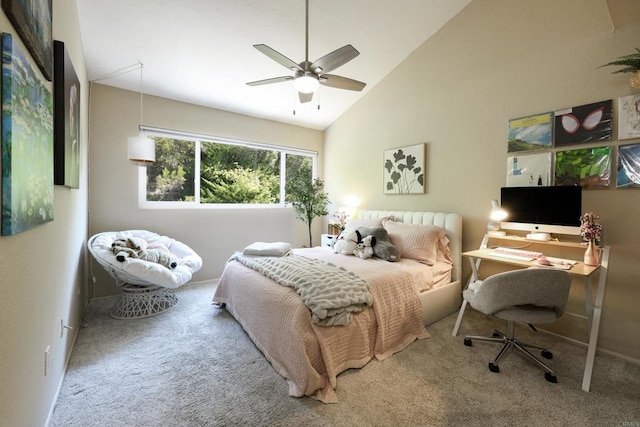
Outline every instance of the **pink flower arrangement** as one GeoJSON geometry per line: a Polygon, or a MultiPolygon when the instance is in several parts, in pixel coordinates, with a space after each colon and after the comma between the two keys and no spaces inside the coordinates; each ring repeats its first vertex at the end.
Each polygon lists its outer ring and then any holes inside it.
{"type": "Polygon", "coordinates": [[[345,227],[347,219],[349,218],[349,214],[347,212],[341,211],[337,211],[332,214],[332,215],[330,219],[330,224],[334,224],[340,228],[341,230],[345,227]]]}
{"type": "Polygon", "coordinates": [[[601,218],[596,214],[591,212],[582,215],[581,219],[581,224],[580,229],[582,238],[586,241],[599,241],[603,230],[602,224],[595,222],[601,218]]]}

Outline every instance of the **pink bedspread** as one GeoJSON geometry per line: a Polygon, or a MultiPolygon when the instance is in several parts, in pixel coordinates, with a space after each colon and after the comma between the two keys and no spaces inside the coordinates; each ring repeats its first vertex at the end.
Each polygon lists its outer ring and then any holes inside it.
{"type": "Polygon", "coordinates": [[[374,299],[373,307],[356,314],[349,325],[328,327],[314,325],[311,320],[310,312],[293,289],[278,284],[236,261],[232,261],[227,264],[213,297],[214,302],[225,303],[227,309],[236,319],[279,374],[288,381],[290,396],[310,396],[327,403],[338,402],[335,391],[337,376],[346,369],[363,367],[373,357],[382,360],[403,349],[415,340],[430,336],[421,321],[421,306],[418,295],[418,285],[412,281],[415,276],[395,264],[375,259],[364,260],[350,256],[336,255],[326,248],[294,249],[297,254],[321,259],[351,270],[369,282],[374,299]]]}

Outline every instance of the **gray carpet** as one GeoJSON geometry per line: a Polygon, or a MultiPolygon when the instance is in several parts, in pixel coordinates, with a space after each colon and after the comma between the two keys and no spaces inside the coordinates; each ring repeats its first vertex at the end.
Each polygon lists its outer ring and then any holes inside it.
{"type": "MultiPolygon", "coordinates": [[[[462,345],[462,334],[455,338],[450,335],[455,319],[454,314],[430,326],[431,338],[415,342],[405,350],[382,362],[372,361],[361,370],[349,370],[338,377],[337,392],[340,403],[327,405],[308,398],[289,398],[287,384],[273,369],[228,312],[213,307],[209,302],[215,284],[193,284],[178,290],[180,303],[170,311],[151,318],[135,320],[114,320],[107,315],[115,299],[107,298],[92,301],[87,310],[85,327],[80,331],[52,419],[51,426],[361,426],[514,426],[640,426],[640,366],[603,354],[597,354],[590,394],[580,390],[586,349],[543,333],[534,333],[523,327],[517,328],[517,335],[550,346],[555,353],[551,364],[558,374],[559,384],[551,384],[544,380],[543,373],[515,353],[509,353],[500,365],[501,373],[490,373],[486,364],[499,350],[494,344],[477,343],[471,348],[462,345]]],[[[467,310],[460,333],[488,334],[503,323],[467,310]]]]}

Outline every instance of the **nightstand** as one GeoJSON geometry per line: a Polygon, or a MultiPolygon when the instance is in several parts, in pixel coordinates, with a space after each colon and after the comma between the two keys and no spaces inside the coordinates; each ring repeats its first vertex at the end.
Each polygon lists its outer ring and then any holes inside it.
{"type": "Polygon", "coordinates": [[[333,248],[333,246],[338,236],[337,235],[325,234],[321,234],[321,246],[324,247],[328,247],[333,248]]]}

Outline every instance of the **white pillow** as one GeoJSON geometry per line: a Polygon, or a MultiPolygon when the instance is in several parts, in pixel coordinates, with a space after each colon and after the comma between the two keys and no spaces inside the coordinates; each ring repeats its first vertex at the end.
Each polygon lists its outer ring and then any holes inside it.
{"type": "Polygon", "coordinates": [[[385,220],[382,225],[387,231],[391,241],[400,251],[403,258],[413,259],[428,265],[434,265],[437,261],[452,262],[450,250],[448,246],[449,241],[443,228],[432,225],[408,224],[385,220]]]}

